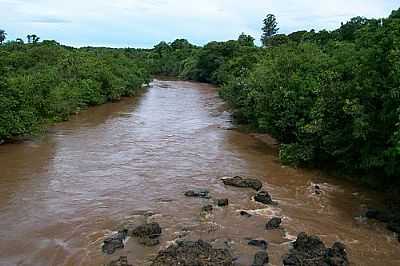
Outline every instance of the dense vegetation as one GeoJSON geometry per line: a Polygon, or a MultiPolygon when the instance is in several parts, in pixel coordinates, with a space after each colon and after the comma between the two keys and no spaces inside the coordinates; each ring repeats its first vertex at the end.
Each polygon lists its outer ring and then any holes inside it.
{"type": "Polygon", "coordinates": [[[60,45],[52,41],[45,41],[39,44],[37,35],[29,35],[29,44],[24,44],[20,41],[3,44],[0,48],[0,141],[33,134],[44,125],[51,122],[67,119],[69,115],[75,113],[88,106],[101,104],[107,101],[117,100],[122,96],[132,95],[141,85],[149,80],[149,75],[146,69],[135,57],[133,53],[128,53],[123,50],[118,50],[101,48],[93,49],[87,48],[77,49],[60,45]]]}
{"type": "Polygon", "coordinates": [[[181,38],[171,43],[161,42],[151,50],[94,48],[78,49],[62,46],[54,42],[33,42],[23,45],[21,41],[2,44],[0,51],[0,139],[29,134],[39,125],[49,121],[64,119],[84,107],[101,103],[134,93],[139,86],[148,80],[148,73],[173,76],[185,79],[212,83],[221,86],[220,95],[231,105],[235,117],[239,122],[246,123],[263,132],[268,132],[280,141],[280,158],[285,163],[293,165],[315,165],[331,166],[359,177],[364,181],[376,184],[395,184],[400,188],[400,66],[400,9],[384,19],[353,18],[335,31],[300,31],[289,34],[278,34],[277,21],[274,15],[268,15],[264,21],[262,40],[263,47],[256,47],[253,37],[242,33],[237,40],[222,42],[211,42],[203,47],[196,46],[181,38]]]}
{"type": "Polygon", "coordinates": [[[177,76],[181,78],[213,83],[221,86],[220,94],[232,106],[235,116],[239,121],[251,124],[260,131],[269,133],[281,142],[280,157],[284,163],[295,165],[328,165],[360,177],[365,182],[399,184],[400,166],[400,10],[396,10],[387,19],[368,19],[357,16],[334,31],[300,31],[287,35],[277,33],[277,24],[274,16],[269,15],[264,22],[264,33],[262,37],[263,48],[254,46],[253,37],[242,34],[237,41],[219,42],[212,42],[202,47],[196,47],[183,40],[178,40],[170,44],[161,43],[155,47],[148,60],[153,72],[177,76]]]}

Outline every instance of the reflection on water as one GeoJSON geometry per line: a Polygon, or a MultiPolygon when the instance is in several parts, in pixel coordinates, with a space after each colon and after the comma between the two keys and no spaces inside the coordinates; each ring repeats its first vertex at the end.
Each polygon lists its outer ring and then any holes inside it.
{"type": "Polygon", "coordinates": [[[287,251],[289,241],[301,231],[318,234],[329,245],[339,239],[348,246],[351,260],[355,265],[400,265],[399,245],[392,234],[379,225],[369,224],[357,218],[364,203],[375,198],[371,193],[353,188],[347,183],[327,179],[317,172],[282,167],[277,160],[276,151],[252,135],[226,129],[231,127],[230,118],[213,87],[202,84],[172,81],[155,81],[143,96],[93,108],[52,128],[48,135],[37,140],[25,143],[0,146],[0,265],[100,265],[124,253],[133,265],[146,265],[160,247],[144,248],[131,239],[125,248],[112,256],[102,255],[100,245],[104,237],[138,212],[151,211],[157,214],[153,217],[163,228],[161,248],[182,234],[191,239],[226,240],[239,258],[238,263],[248,265],[256,250],[247,245],[246,238],[264,238],[270,242],[271,265],[280,265],[280,257],[287,251]],[[241,175],[260,178],[278,203],[278,207],[266,207],[251,200],[253,191],[224,187],[218,178],[226,175],[241,175]],[[208,188],[214,198],[229,198],[231,204],[226,208],[217,208],[210,217],[200,216],[200,207],[208,201],[184,198],[183,191],[193,188],[208,188]],[[267,218],[276,215],[283,216],[284,231],[266,232],[264,228],[267,218]],[[322,195],[314,195],[312,188],[314,183],[321,185],[322,195]],[[248,219],[239,215],[240,210],[247,210],[254,215],[248,219]]]}

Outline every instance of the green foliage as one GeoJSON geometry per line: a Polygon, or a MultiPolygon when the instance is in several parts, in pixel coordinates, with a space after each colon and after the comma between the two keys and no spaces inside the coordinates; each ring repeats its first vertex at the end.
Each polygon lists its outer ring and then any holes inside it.
{"type": "Polygon", "coordinates": [[[286,35],[282,34],[276,35],[276,19],[271,16],[263,38],[265,49],[252,46],[252,39],[242,34],[237,41],[212,42],[201,48],[185,48],[185,53],[180,52],[181,58],[171,48],[163,47],[165,61],[170,65],[181,66],[175,69],[181,78],[208,82],[221,85],[220,95],[232,106],[234,117],[240,122],[249,123],[263,132],[268,132],[281,142],[280,155],[282,162],[293,165],[323,165],[336,166],[340,171],[357,175],[363,180],[376,184],[381,183],[400,184],[400,99],[400,10],[396,10],[387,19],[368,19],[357,16],[334,31],[299,31],[286,35]]]}
{"type": "Polygon", "coordinates": [[[268,46],[268,39],[274,35],[279,31],[278,24],[275,15],[271,14],[268,14],[264,20],[263,23],[263,27],[262,29],[263,33],[261,39],[263,46],[268,46]]]}
{"type": "Polygon", "coordinates": [[[53,41],[38,42],[38,36],[29,37],[36,45],[13,42],[3,45],[0,50],[0,140],[6,140],[35,133],[43,125],[49,122],[69,119],[69,115],[73,114],[88,106],[100,104],[107,101],[116,100],[123,96],[128,96],[134,94],[136,90],[149,80],[149,75],[133,55],[126,54],[121,50],[94,48],[75,49],[70,47],[64,47],[53,41]]]}
{"type": "Polygon", "coordinates": [[[7,34],[4,30],[0,29],[0,44],[4,44],[2,43],[5,41],[7,34]]]}

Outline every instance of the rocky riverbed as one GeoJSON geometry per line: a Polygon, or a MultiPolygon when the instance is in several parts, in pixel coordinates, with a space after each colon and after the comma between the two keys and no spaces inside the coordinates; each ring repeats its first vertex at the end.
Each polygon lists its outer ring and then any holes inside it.
{"type": "MultiPolygon", "coordinates": [[[[171,239],[167,247],[161,249],[154,258],[149,258],[152,266],[221,266],[240,265],[235,262],[240,258],[240,254],[233,252],[230,248],[229,242],[225,241],[222,248],[214,247],[212,243],[199,239],[195,241],[189,240],[183,235],[176,239],[171,239]]],[[[345,266],[350,265],[348,259],[345,245],[340,242],[335,242],[331,248],[327,248],[317,235],[309,235],[301,231],[292,243],[288,253],[282,257],[282,264],[286,266],[345,266]]],[[[128,236],[137,238],[138,243],[147,246],[155,246],[160,244],[159,238],[162,232],[160,225],[156,222],[149,222],[149,218],[153,215],[149,214],[138,217],[134,222],[128,222],[116,233],[106,238],[103,242],[102,247],[102,251],[107,254],[112,254],[118,249],[124,248],[124,242],[128,236]]],[[[225,177],[221,179],[225,185],[235,187],[252,189],[257,191],[255,195],[252,199],[263,204],[269,204],[278,205],[272,199],[271,195],[262,188],[262,182],[257,179],[245,178],[238,176],[233,177],[225,177]]],[[[213,199],[208,189],[199,189],[184,191],[184,195],[189,198],[206,199],[214,204],[207,204],[202,207],[199,216],[205,216],[209,215],[213,212],[215,207],[224,207],[228,206],[229,199],[213,199]]],[[[268,244],[268,240],[252,239],[247,244],[256,248],[252,266],[263,266],[269,264],[268,244]]],[[[273,217],[265,223],[265,230],[285,230],[281,226],[283,220],[279,217],[273,217]]],[[[109,263],[109,266],[118,265],[130,265],[125,256],[121,256],[118,260],[114,260],[109,263]]],[[[218,242],[217,238],[212,242],[218,242]]]]}

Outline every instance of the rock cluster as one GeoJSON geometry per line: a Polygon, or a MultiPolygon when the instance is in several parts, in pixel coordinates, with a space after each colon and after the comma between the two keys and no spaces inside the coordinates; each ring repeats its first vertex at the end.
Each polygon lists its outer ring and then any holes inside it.
{"type": "Polygon", "coordinates": [[[300,265],[305,266],[348,266],[349,264],[346,252],[345,247],[342,243],[337,242],[330,248],[326,248],[324,244],[319,237],[315,236],[309,236],[304,233],[300,233],[297,238],[297,240],[293,243],[293,247],[288,254],[284,258],[282,263],[286,266],[296,266],[300,265]]]}
{"type": "Polygon", "coordinates": [[[174,244],[171,245],[164,250],[160,251],[157,256],[154,260],[151,266],[176,266],[174,265],[191,266],[195,265],[198,266],[229,266],[233,265],[233,258],[229,250],[225,249],[219,249],[213,248],[211,244],[202,240],[194,241],[182,240],[184,241],[178,241],[174,244]]]}
{"type": "Polygon", "coordinates": [[[159,224],[157,223],[147,223],[142,225],[141,225],[132,230],[130,236],[137,237],[139,242],[140,243],[146,246],[154,246],[159,244],[159,238],[162,232],[162,230],[159,224]]]}

